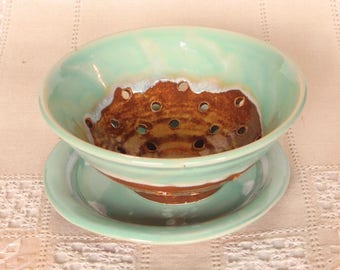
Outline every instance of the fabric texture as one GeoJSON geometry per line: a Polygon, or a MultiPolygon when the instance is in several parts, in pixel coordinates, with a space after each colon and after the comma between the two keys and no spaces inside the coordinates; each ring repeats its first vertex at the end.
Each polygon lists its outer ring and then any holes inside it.
{"type": "Polygon", "coordinates": [[[63,1],[41,0],[5,0],[0,2],[0,161],[0,269],[151,269],[215,269],[340,269],[340,81],[340,0],[287,1],[254,0],[206,1],[154,0],[99,1],[83,0],[63,1]],[[69,223],[58,214],[47,200],[43,187],[43,170],[48,155],[59,140],[41,117],[38,104],[38,95],[47,72],[61,57],[90,41],[103,36],[130,29],[164,25],[194,25],[220,28],[243,33],[268,42],[287,54],[303,71],[308,87],[308,99],[301,117],[281,140],[291,164],[292,175],[288,190],[280,202],[263,217],[240,231],[207,242],[178,246],[157,246],[119,241],[88,232],[69,223]]]}

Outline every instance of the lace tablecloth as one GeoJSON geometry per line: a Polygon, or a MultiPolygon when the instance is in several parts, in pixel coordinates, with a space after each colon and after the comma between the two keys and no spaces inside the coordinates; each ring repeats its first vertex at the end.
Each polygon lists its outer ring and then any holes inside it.
{"type": "Polygon", "coordinates": [[[198,1],[158,1],[154,0],[100,1],[81,0],[67,1],[35,0],[6,0],[0,2],[0,123],[0,269],[65,269],[69,270],[88,269],[106,270],[111,269],[262,269],[340,269],[340,42],[340,1],[332,0],[297,1],[293,0],[277,1],[262,0],[198,1]],[[288,190],[281,201],[261,219],[240,231],[211,241],[188,245],[172,246],[157,246],[120,241],[100,236],[75,227],[58,215],[46,198],[43,187],[42,176],[44,165],[50,152],[59,140],[40,116],[38,105],[38,94],[45,76],[53,64],[62,56],[89,41],[105,35],[128,29],[163,25],[196,25],[220,28],[241,32],[263,40],[279,48],[292,58],[302,69],[308,83],[308,100],[302,116],[281,140],[292,165],[292,176],[288,190]]]}

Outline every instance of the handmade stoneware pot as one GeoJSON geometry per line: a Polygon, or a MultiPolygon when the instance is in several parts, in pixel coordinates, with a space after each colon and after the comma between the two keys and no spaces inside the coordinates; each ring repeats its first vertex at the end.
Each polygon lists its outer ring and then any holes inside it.
{"type": "MultiPolygon", "coordinates": [[[[73,148],[85,161],[112,180],[129,187],[145,198],[158,202],[171,204],[195,202],[213,194],[228,181],[234,181],[261,158],[298,117],[304,105],[306,94],[305,84],[301,73],[287,57],[271,46],[255,39],[235,33],[216,29],[193,27],[162,27],[123,32],[90,43],[65,57],[51,71],[41,91],[40,100],[41,111],[48,124],[59,137],[73,148]]],[[[93,189],[97,185],[93,178],[93,189]]]]}

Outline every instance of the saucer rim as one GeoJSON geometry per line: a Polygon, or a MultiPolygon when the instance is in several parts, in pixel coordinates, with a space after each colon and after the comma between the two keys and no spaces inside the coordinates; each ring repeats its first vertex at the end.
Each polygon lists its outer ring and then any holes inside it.
{"type": "Polygon", "coordinates": [[[234,212],[216,218],[208,221],[191,225],[179,226],[158,226],[135,224],[121,221],[100,215],[82,202],[73,195],[66,178],[67,176],[66,170],[71,168],[67,168],[71,155],[75,155],[74,158],[81,159],[76,152],[66,143],[61,140],[55,147],[50,154],[45,165],[44,178],[45,191],[50,202],[57,212],[68,221],[76,226],[95,233],[120,240],[149,244],[167,245],[172,244],[187,244],[206,241],[232,233],[244,227],[257,220],[267,213],[281,198],[284,194],[288,186],[290,178],[290,167],[288,159],[281,145],[277,142],[269,149],[265,156],[274,155],[276,159],[268,159],[270,168],[276,165],[277,169],[273,171],[275,175],[267,176],[272,178],[270,182],[261,189],[253,200],[234,212]],[[64,181],[52,181],[52,179],[59,179],[64,177],[64,181]]]}

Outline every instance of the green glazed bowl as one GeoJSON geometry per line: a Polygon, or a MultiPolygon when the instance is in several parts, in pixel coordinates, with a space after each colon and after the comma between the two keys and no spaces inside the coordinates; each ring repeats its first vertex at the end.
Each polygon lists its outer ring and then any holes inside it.
{"type": "MultiPolygon", "coordinates": [[[[301,73],[287,57],[276,49],[258,40],[236,33],[215,29],[196,27],[160,27],[119,33],[93,42],[66,56],[51,71],[40,94],[40,105],[41,111],[48,124],[59,137],[73,148],[81,157],[95,168],[114,179],[118,179],[122,182],[133,187],[151,187],[161,191],[163,187],[185,190],[189,187],[203,188],[218,183],[249,168],[261,158],[287,129],[292,125],[302,111],[306,96],[306,87],[301,73]],[[180,77],[192,82],[202,81],[214,83],[228,87],[237,87],[246,91],[258,105],[262,119],[263,137],[254,142],[233,150],[200,157],[169,159],[171,158],[149,158],[126,155],[106,150],[89,143],[83,117],[88,113],[94,111],[99,103],[112,93],[112,86],[145,80],[174,79],[180,77]]],[[[167,192],[159,192],[160,196],[168,196],[167,192]]],[[[194,189],[190,189],[190,194],[195,195],[194,189]]]]}

